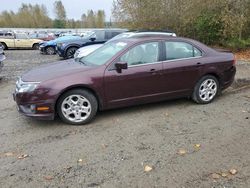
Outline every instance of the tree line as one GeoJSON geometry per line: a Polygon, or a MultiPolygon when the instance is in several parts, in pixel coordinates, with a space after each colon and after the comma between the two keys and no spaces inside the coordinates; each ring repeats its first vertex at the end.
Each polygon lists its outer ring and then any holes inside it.
{"type": "Polygon", "coordinates": [[[194,38],[211,45],[215,44],[218,45],[222,45],[226,44],[233,47],[236,45],[244,47],[250,45],[250,0],[242,0],[238,1],[232,0],[153,0],[115,0],[113,4],[113,15],[119,26],[132,29],[159,29],[163,30],[170,29],[174,31],[179,35],[194,38]]]}
{"type": "Polygon", "coordinates": [[[4,11],[0,13],[0,27],[17,28],[101,28],[106,26],[107,24],[105,21],[105,14],[104,10],[92,11],[94,10],[88,10],[86,15],[84,12],[79,20],[69,19],[67,18],[67,14],[64,6],[60,0],[54,2],[54,9],[55,19],[49,18],[48,11],[45,5],[34,4],[36,5],[23,3],[17,12],[9,11],[4,11]]]}

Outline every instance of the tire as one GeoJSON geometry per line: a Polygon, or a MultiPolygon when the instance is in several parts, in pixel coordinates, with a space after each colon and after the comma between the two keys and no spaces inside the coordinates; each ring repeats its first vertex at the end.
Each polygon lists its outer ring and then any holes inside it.
{"type": "Polygon", "coordinates": [[[3,47],[3,50],[7,50],[8,48],[8,47],[5,43],[1,43],[3,47]]]}
{"type": "Polygon", "coordinates": [[[67,49],[66,53],[66,57],[64,58],[68,59],[73,58],[75,53],[76,52],[78,48],[76,47],[71,47],[67,49]]]}
{"type": "Polygon", "coordinates": [[[45,49],[47,50],[45,50],[47,55],[54,55],[56,53],[55,48],[54,48],[50,46],[45,49]]]}
{"type": "Polygon", "coordinates": [[[211,75],[207,75],[203,77],[197,82],[197,83],[194,89],[192,96],[192,98],[196,103],[201,104],[207,104],[212,102],[220,92],[220,88],[219,83],[217,78],[211,75]]]}
{"type": "Polygon", "coordinates": [[[98,103],[96,98],[92,93],[87,90],[79,89],[73,89],[63,94],[59,99],[56,106],[57,112],[62,121],[63,121],[68,124],[75,125],[83,125],[89,123],[95,117],[98,107],[98,103]]]}
{"type": "Polygon", "coordinates": [[[35,45],[34,43],[32,47],[34,50],[38,50],[39,48],[39,44],[35,43],[35,45]]]}

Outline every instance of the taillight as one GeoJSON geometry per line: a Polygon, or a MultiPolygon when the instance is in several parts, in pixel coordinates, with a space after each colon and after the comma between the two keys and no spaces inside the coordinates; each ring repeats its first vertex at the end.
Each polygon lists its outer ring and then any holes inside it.
{"type": "Polygon", "coordinates": [[[236,65],[237,59],[236,61],[236,56],[234,55],[233,65],[236,65]]]}

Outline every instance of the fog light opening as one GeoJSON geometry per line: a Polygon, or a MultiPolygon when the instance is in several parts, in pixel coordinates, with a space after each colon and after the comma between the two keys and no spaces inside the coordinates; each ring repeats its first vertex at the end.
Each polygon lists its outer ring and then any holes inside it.
{"type": "Polygon", "coordinates": [[[48,111],[50,108],[46,106],[41,106],[43,107],[37,107],[36,110],[39,111],[48,111]]]}

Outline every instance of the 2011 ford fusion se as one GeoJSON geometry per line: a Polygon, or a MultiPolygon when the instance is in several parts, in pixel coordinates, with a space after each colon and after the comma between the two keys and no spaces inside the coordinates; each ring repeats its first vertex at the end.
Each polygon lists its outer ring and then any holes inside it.
{"type": "Polygon", "coordinates": [[[116,40],[104,45],[89,55],[77,61],[71,60],[63,61],[54,63],[31,70],[18,79],[16,83],[16,89],[13,95],[20,112],[27,116],[42,119],[48,119],[52,120],[57,114],[65,123],[76,125],[81,125],[90,122],[95,116],[98,111],[165,100],[170,99],[184,97],[191,97],[196,103],[203,104],[207,104],[213,101],[220,91],[230,86],[234,80],[236,71],[234,54],[227,52],[223,52],[217,51],[197,41],[191,39],[175,37],[156,36],[152,37],[137,37],[133,38],[116,40]]]}

